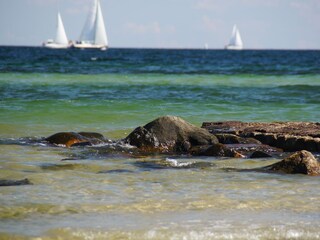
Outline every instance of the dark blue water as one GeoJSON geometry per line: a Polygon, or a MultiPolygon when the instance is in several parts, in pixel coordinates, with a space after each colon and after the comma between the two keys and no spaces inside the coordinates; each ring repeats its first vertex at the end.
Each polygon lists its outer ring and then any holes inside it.
{"type": "Polygon", "coordinates": [[[237,74],[289,75],[320,74],[320,51],[255,50],[234,51],[218,50],[179,50],[157,49],[110,49],[107,51],[85,50],[87,51],[73,49],[63,50],[55,50],[42,48],[24,47],[0,47],[0,72],[39,73],[65,73],[88,74],[96,74],[115,73],[124,74],[139,73],[174,74],[224,74],[228,75],[237,74]]]}

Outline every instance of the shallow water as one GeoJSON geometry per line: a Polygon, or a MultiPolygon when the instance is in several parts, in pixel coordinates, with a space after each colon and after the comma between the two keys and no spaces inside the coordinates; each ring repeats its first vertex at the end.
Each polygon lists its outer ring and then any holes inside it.
{"type": "Polygon", "coordinates": [[[34,185],[0,187],[0,239],[237,239],[319,239],[320,209],[319,177],[273,174],[250,171],[239,171],[239,169],[252,169],[275,163],[277,159],[240,159],[159,155],[133,157],[125,154],[131,146],[122,146],[126,151],[118,151],[118,146],[110,144],[81,148],[68,148],[48,146],[40,138],[62,131],[95,131],[113,139],[123,138],[139,125],[143,125],[161,115],[176,115],[199,126],[205,121],[233,120],[250,121],[320,121],[320,51],[245,51],[238,53],[223,51],[153,50],[113,49],[104,53],[87,51],[50,51],[39,48],[0,48],[0,179],[18,180],[28,178],[34,185]]]}

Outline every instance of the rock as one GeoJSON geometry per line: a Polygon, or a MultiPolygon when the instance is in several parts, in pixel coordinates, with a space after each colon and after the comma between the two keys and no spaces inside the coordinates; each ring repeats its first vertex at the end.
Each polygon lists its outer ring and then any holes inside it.
{"type": "Polygon", "coordinates": [[[197,146],[193,147],[190,152],[191,152],[192,155],[203,156],[208,156],[225,157],[240,158],[244,157],[243,155],[236,151],[227,147],[224,145],[220,143],[212,145],[197,146]]]}
{"type": "Polygon", "coordinates": [[[26,179],[18,180],[0,180],[0,186],[13,186],[28,185],[32,185],[32,183],[28,180],[30,179],[24,178],[26,179]]]}
{"type": "Polygon", "coordinates": [[[178,117],[172,116],[165,116],[157,119],[149,123],[142,127],[137,128],[124,139],[124,142],[137,147],[142,150],[150,152],[155,152],[170,153],[168,152],[187,153],[194,146],[208,145],[217,144],[218,140],[215,136],[211,134],[206,130],[195,126],[189,123],[178,117]]]}
{"type": "Polygon", "coordinates": [[[279,156],[283,153],[282,149],[280,149],[263,144],[227,144],[224,146],[239,153],[245,156],[246,157],[250,158],[253,153],[258,151],[263,152],[264,152],[273,156],[279,156]]]}
{"type": "Polygon", "coordinates": [[[251,154],[250,158],[268,158],[272,157],[271,155],[263,151],[261,151],[257,150],[259,151],[255,151],[251,154]]]}
{"type": "Polygon", "coordinates": [[[264,144],[283,149],[285,151],[294,151],[307,150],[313,152],[320,152],[320,123],[306,122],[273,122],[269,123],[253,122],[228,121],[224,122],[204,122],[201,127],[206,129],[213,134],[233,134],[239,137],[246,138],[253,138],[264,144]]]}
{"type": "Polygon", "coordinates": [[[264,168],[271,171],[281,172],[291,174],[297,174],[316,175],[320,175],[320,164],[317,160],[313,155],[313,154],[307,151],[303,150],[295,153],[291,155],[283,160],[279,162],[266,167],[264,168]]]}
{"type": "Polygon", "coordinates": [[[85,137],[77,133],[73,132],[59,132],[45,139],[49,142],[49,143],[57,145],[65,145],[66,147],[70,147],[74,144],[89,142],[88,138],[85,137]]]}
{"type": "Polygon", "coordinates": [[[101,141],[105,141],[105,137],[102,134],[94,132],[81,132],[77,133],[87,138],[94,139],[100,139],[101,141]]]}
{"type": "Polygon", "coordinates": [[[59,145],[65,145],[66,147],[81,146],[85,146],[107,142],[111,141],[110,140],[106,140],[102,135],[98,133],[84,132],[77,133],[73,132],[59,132],[45,139],[47,141],[52,144],[59,145]]]}
{"type": "Polygon", "coordinates": [[[236,135],[232,134],[228,134],[224,133],[226,134],[215,134],[219,141],[219,143],[226,144],[261,144],[261,142],[253,138],[246,138],[240,137],[236,135]]]}

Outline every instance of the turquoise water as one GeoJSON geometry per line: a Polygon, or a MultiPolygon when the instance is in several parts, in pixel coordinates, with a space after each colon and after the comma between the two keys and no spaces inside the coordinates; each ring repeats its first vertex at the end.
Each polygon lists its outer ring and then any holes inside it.
{"type": "Polygon", "coordinates": [[[105,133],[124,130],[128,130],[152,120],[160,115],[177,115],[200,126],[203,121],[233,120],[252,121],[318,121],[320,111],[320,79],[318,75],[302,76],[280,76],[246,75],[227,76],[223,75],[151,74],[131,74],[127,75],[113,74],[84,75],[74,74],[33,74],[29,73],[21,74],[4,73],[0,75],[1,99],[1,131],[4,137],[43,136],[60,131],[66,131],[91,130],[105,133]]]}
{"type": "Polygon", "coordinates": [[[133,158],[115,152],[110,145],[71,149],[49,146],[29,139],[37,139],[62,131],[95,131],[113,139],[123,138],[135,128],[163,115],[177,115],[198,126],[205,121],[235,120],[246,121],[320,121],[320,51],[244,51],[240,52],[189,50],[111,49],[105,52],[64,50],[55,51],[39,48],[0,47],[0,179],[30,179],[32,186],[0,187],[0,239],[27,239],[31,238],[50,239],[264,239],[319,239],[320,210],[319,177],[312,177],[229,171],[230,168],[255,168],[274,163],[278,159],[222,159],[210,157],[203,158],[186,156],[144,156],[133,158]]]}

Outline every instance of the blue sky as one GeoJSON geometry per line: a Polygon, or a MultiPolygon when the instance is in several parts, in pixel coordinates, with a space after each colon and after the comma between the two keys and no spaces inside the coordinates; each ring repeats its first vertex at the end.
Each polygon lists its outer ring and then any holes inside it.
{"type": "MultiPolygon", "coordinates": [[[[237,24],[243,40],[245,48],[256,49],[320,49],[320,0],[101,0],[102,7],[109,40],[110,47],[187,48],[203,48],[206,42],[212,48],[223,48],[229,41],[233,25],[237,24]]],[[[78,39],[87,16],[88,9],[93,0],[0,0],[0,45],[28,45],[35,46],[39,45],[48,38],[55,38],[56,15],[59,8],[60,10],[68,38],[74,40],[78,39]]]]}

